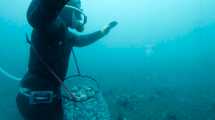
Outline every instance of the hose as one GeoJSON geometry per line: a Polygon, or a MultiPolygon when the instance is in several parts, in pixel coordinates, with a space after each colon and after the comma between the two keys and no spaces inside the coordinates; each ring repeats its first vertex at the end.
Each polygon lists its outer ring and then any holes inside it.
{"type": "Polygon", "coordinates": [[[14,80],[18,81],[22,79],[11,74],[1,67],[0,68],[0,73],[1,73],[7,77],[13,80],[14,80]]]}

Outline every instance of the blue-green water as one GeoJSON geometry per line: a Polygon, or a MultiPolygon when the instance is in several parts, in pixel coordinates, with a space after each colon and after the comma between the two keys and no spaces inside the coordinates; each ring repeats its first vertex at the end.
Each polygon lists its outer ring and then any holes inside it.
{"type": "MultiPolygon", "coordinates": [[[[215,120],[215,41],[215,17],[214,12],[215,1],[211,0],[121,0],[82,0],[84,10],[89,18],[88,24],[86,26],[86,33],[92,32],[99,29],[112,20],[116,20],[120,23],[110,34],[98,42],[90,46],[83,48],[76,48],[77,55],[82,72],[93,76],[100,81],[114,117],[121,115],[126,117],[129,120],[215,120]],[[126,101],[127,105],[121,105],[122,101],[126,101]]],[[[7,0],[0,0],[0,66],[16,76],[22,77],[27,69],[29,46],[26,42],[25,37],[25,31],[30,33],[31,29],[26,20],[25,14],[30,0],[15,0],[11,1],[7,0]]],[[[17,86],[17,81],[13,81],[0,74],[0,97],[3,101],[0,105],[0,111],[4,110],[7,114],[11,114],[15,105],[5,105],[5,101],[15,102],[15,98],[9,96],[10,91],[15,91],[14,87],[17,86]]],[[[68,74],[74,73],[74,66],[72,58],[68,74]]]]}

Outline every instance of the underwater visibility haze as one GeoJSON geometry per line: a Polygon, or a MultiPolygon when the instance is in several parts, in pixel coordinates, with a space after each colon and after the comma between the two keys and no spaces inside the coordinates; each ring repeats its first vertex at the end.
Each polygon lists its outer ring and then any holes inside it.
{"type": "MultiPolygon", "coordinates": [[[[119,22],[118,26],[107,36],[93,45],[87,47],[74,49],[76,53],[79,65],[82,73],[92,76],[98,80],[101,85],[102,91],[108,104],[113,120],[215,120],[215,37],[215,18],[214,9],[215,0],[81,0],[84,11],[88,17],[85,34],[101,28],[110,21],[115,20],[119,22]]],[[[32,29],[26,19],[26,13],[30,0],[0,0],[0,70],[3,69],[21,79],[27,70],[29,51],[30,45],[26,42],[25,35],[26,32],[30,34],[32,29]]],[[[18,82],[10,79],[1,72],[0,75],[0,120],[11,120],[20,117],[16,109],[15,100],[15,96],[18,89],[18,82]]],[[[75,74],[75,66],[73,58],[71,56],[68,75],[75,74]]]]}

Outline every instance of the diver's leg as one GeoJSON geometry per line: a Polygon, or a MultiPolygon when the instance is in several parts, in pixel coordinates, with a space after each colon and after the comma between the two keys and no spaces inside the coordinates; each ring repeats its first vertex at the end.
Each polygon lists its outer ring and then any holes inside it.
{"type": "Polygon", "coordinates": [[[25,120],[32,120],[30,118],[31,114],[28,109],[28,102],[27,97],[23,96],[22,94],[18,93],[16,97],[16,101],[18,109],[24,119],[25,120]]]}
{"type": "Polygon", "coordinates": [[[25,120],[63,120],[63,111],[61,101],[60,99],[54,99],[52,103],[46,104],[29,104],[29,98],[24,95],[18,92],[16,102],[17,102],[17,106],[20,112],[24,119],[25,120]]]}

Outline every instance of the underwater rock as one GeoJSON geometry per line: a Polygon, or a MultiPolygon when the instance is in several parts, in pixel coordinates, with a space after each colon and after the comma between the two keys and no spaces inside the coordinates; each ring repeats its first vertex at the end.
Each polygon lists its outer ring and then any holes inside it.
{"type": "Polygon", "coordinates": [[[117,104],[124,108],[128,108],[131,104],[131,102],[128,96],[122,96],[118,98],[116,102],[117,102],[117,104]]]}
{"type": "Polygon", "coordinates": [[[117,117],[116,120],[126,120],[128,119],[124,116],[122,112],[119,112],[117,117]]]}
{"type": "Polygon", "coordinates": [[[215,101],[211,106],[211,111],[213,111],[215,115],[215,101]]]}
{"type": "Polygon", "coordinates": [[[137,99],[137,98],[132,95],[121,95],[123,96],[118,96],[116,100],[116,104],[120,107],[124,109],[124,110],[135,111],[137,106],[138,106],[137,99]]]}
{"type": "Polygon", "coordinates": [[[215,103],[212,103],[209,107],[208,111],[209,115],[207,116],[211,119],[208,120],[215,120],[215,103]]]}
{"type": "Polygon", "coordinates": [[[166,120],[178,120],[177,117],[177,115],[172,113],[168,113],[166,116],[166,120]]]}

